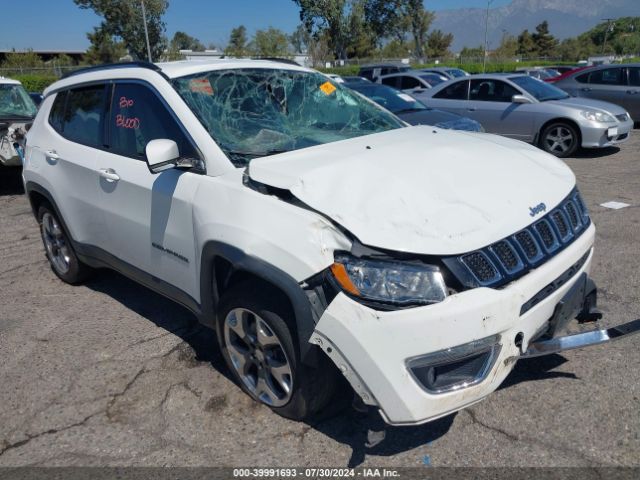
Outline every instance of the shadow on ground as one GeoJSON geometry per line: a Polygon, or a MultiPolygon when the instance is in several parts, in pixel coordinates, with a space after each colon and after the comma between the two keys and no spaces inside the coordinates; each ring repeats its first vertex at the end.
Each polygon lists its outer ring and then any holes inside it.
{"type": "Polygon", "coordinates": [[[612,147],[601,148],[593,149],[580,149],[574,154],[572,158],[586,158],[584,159],[593,158],[597,158],[608,157],[614,155],[620,151],[619,147],[612,146],[612,147]]]}
{"type": "Polygon", "coordinates": [[[18,195],[24,193],[24,188],[22,183],[21,170],[20,168],[8,167],[10,168],[2,167],[0,165],[0,195],[18,195]]]}

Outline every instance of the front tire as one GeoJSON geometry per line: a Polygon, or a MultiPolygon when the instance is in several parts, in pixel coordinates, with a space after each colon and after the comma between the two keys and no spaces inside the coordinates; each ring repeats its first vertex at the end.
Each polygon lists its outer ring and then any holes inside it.
{"type": "Polygon", "coordinates": [[[547,152],[560,158],[565,158],[573,155],[579,146],[579,134],[576,127],[566,122],[554,122],[546,127],[542,132],[540,139],[539,146],[547,152]]]}
{"type": "Polygon", "coordinates": [[[70,284],[77,284],[88,278],[92,272],[91,268],[81,262],[78,258],[74,250],[69,236],[55,212],[48,205],[44,205],[39,208],[37,217],[47,258],[54,273],[63,281],[70,284]]]}
{"type": "Polygon", "coordinates": [[[304,420],[321,410],[333,396],[336,384],[336,370],[327,358],[321,353],[318,368],[312,368],[301,363],[299,349],[294,337],[294,318],[282,296],[261,284],[253,282],[245,282],[229,289],[222,297],[217,318],[217,337],[224,358],[233,376],[242,389],[255,400],[266,405],[281,416],[296,420],[304,420]]]}

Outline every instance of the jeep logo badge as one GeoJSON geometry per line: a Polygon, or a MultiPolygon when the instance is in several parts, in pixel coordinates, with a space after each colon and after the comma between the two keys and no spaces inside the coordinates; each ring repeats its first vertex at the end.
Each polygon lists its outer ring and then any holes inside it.
{"type": "Polygon", "coordinates": [[[530,207],[530,217],[534,217],[540,213],[546,211],[546,207],[545,203],[541,203],[536,206],[532,207],[530,207]]]}

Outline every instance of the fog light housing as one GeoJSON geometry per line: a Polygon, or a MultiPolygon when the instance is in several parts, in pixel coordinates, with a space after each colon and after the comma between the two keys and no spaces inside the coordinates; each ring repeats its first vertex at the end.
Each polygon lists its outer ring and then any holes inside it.
{"type": "Polygon", "coordinates": [[[484,380],[493,367],[501,349],[500,336],[496,335],[458,346],[436,352],[411,358],[406,361],[407,367],[414,379],[424,390],[431,394],[439,394],[462,389],[478,384],[484,380]]]}

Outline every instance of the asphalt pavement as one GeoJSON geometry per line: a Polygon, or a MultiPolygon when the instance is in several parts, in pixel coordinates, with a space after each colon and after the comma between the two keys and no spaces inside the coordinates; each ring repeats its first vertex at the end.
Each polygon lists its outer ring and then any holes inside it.
{"type": "MultiPolygon", "coordinates": [[[[105,270],[85,285],[73,287],[58,281],[46,262],[37,226],[22,190],[19,174],[0,171],[0,466],[380,466],[640,466],[640,336],[612,344],[519,362],[502,387],[486,400],[464,411],[419,427],[388,428],[386,440],[372,449],[364,448],[367,421],[348,409],[331,418],[306,424],[287,420],[252,401],[233,383],[216,348],[214,333],[199,325],[189,311],[115,273],[105,270]]],[[[609,326],[640,318],[640,130],[635,130],[627,143],[618,148],[580,153],[576,158],[568,159],[598,230],[592,276],[599,287],[599,305],[605,314],[602,325],[609,326]],[[608,201],[625,202],[631,206],[615,211],[598,205],[608,201]]]]}

